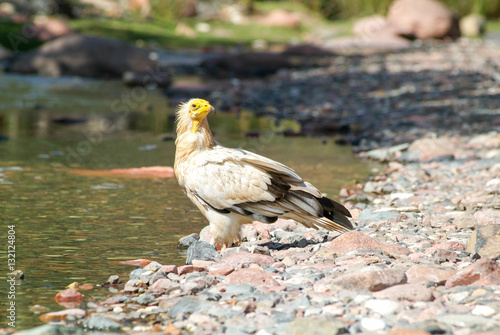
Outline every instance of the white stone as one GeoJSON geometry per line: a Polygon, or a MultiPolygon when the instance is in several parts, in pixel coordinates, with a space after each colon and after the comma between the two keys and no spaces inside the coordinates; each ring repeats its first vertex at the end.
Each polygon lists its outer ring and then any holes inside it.
{"type": "Polygon", "coordinates": [[[365,302],[369,299],[370,299],[370,296],[368,295],[359,294],[354,297],[353,302],[356,304],[361,304],[365,302]]]}
{"type": "Polygon", "coordinates": [[[360,324],[361,330],[366,331],[374,331],[383,330],[386,326],[385,322],[383,320],[374,318],[362,318],[360,324]]]}
{"type": "Polygon", "coordinates": [[[471,312],[471,314],[475,315],[486,316],[484,317],[489,317],[495,314],[497,312],[492,307],[483,305],[476,305],[471,312]]]}
{"type": "Polygon", "coordinates": [[[387,299],[371,299],[367,301],[366,302],[364,306],[369,309],[384,316],[387,316],[395,313],[398,309],[400,305],[398,302],[387,299]]]}

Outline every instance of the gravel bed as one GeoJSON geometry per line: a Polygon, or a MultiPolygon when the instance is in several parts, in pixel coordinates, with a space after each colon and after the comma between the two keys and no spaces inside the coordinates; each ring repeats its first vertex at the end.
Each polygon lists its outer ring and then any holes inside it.
{"type": "Polygon", "coordinates": [[[217,97],[219,105],[232,104],[262,110],[276,118],[295,118],[309,125],[330,122],[337,123],[349,130],[341,136],[347,141],[356,145],[361,157],[385,162],[386,170],[365,182],[341,189],[340,196],[353,215],[356,230],[342,235],[322,230],[307,229],[292,221],[280,220],[273,224],[254,223],[243,228],[241,244],[218,253],[209,243],[210,232],[206,229],[181,239],[179,246],[186,249],[187,264],[161,264],[142,259],[131,263],[137,265],[128,278],[110,277],[108,285],[112,293],[108,299],[86,302],[84,306],[46,314],[47,321],[79,326],[73,332],[83,329],[103,332],[191,334],[388,334],[495,334],[500,332],[500,116],[498,110],[499,85],[497,67],[500,51],[499,45],[478,41],[461,41],[453,44],[436,44],[397,53],[333,57],[331,65],[321,68],[284,71],[271,78],[264,85],[251,81],[242,82],[237,95],[231,90],[217,97]]]}

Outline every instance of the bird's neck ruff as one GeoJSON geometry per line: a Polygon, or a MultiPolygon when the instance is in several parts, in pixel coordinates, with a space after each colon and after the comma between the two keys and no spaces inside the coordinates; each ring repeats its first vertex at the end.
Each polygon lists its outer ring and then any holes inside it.
{"type": "Polygon", "coordinates": [[[189,112],[184,104],[177,113],[177,121],[176,158],[179,159],[185,158],[195,151],[205,150],[214,147],[216,144],[215,140],[209,126],[208,121],[204,118],[200,120],[194,120],[189,116],[189,112]]]}

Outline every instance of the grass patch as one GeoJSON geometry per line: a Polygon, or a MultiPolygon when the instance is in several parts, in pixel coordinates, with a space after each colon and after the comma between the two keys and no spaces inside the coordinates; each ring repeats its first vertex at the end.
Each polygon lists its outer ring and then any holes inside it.
{"type": "Polygon", "coordinates": [[[32,32],[28,29],[28,25],[21,24],[8,21],[0,20],[0,44],[6,48],[13,51],[25,51],[33,49],[41,45],[42,43],[35,39],[29,37],[32,32]]]}
{"type": "MultiPolygon", "coordinates": [[[[126,21],[114,19],[79,19],[70,21],[71,27],[80,33],[113,38],[122,40],[126,40],[134,43],[139,40],[143,41],[147,44],[155,44],[165,48],[195,48],[210,45],[219,45],[224,46],[241,45],[248,46],[256,39],[264,39],[273,44],[282,44],[290,42],[290,40],[301,38],[302,29],[292,29],[281,27],[268,27],[255,24],[241,25],[234,25],[229,23],[217,22],[210,22],[211,29],[208,33],[196,32],[196,37],[189,37],[175,34],[177,23],[169,21],[154,20],[148,21],[126,21]]],[[[183,24],[194,30],[199,21],[192,19],[187,19],[182,21],[183,24]]]]}

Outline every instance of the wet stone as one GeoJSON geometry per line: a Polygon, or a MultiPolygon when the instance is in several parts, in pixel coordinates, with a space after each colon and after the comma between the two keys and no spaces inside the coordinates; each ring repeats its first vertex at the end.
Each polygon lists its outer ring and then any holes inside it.
{"type": "Polygon", "coordinates": [[[117,284],[119,282],[120,278],[118,275],[111,275],[106,282],[110,284],[117,284]]]}
{"type": "Polygon", "coordinates": [[[403,269],[388,269],[382,270],[368,267],[360,271],[339,276],[331,282],[331,286],[339,286],[349,290],[354,290],[365,289],[373,292],[382,290],[395,285],[406,283],[407,279],[403,269]]]}
{"type": "Polygon", "coordinates": [[[142,294],[138,297],[132,298],[132,301],[142,305],[147,305],[155,301],[156,300],[154,296],[150,294],[142,294]]]}
{"type": "Polygon", "coordinates": [[[152,261],[152,262],[145,266],[143,269],[147,271],[155,272],[159,269],[162,268],[163,265],[155,261],[152,261]]]}
{"type": "Polygon", "coordinates": [[[129,274],[129,278],[132,279],[140,279],[142,274],[146,272],[147,270],[140,268],[134,270],[129,274]]]}
{"type": "Polygon", "coordinates": [[[121,325],[117,322],[108,319],[103,317],[97,316],[91,316],[83,321],[82,324],[83,322],[84,327],[90,330],[113,331],[118,331],[121,329],[121,325]]]}
{"type": "Polygon", "coordinates": [[[180,238],[179,241],[178,247],[181,249],[185,249],[189,248],[192,244],[200,239],[200,238],[199,234],[195,233],[194,233],[187,236],[180,238]]]}
{"type": "Polygon", "coordinates": [[[208,243],[203,241],[195,241],[189,246],[188,250],[188,254],[186,264],[192,264],[193,260],[216,261],[220,260],[220,256],[216,249],[214,245],[208,243]]]}
{"type": "Polygon", "coordinates": [[[168,316],[172,318],[176,318],[183,315],[189,315],[194,313],[198,313],[205,314],[214,306],[213,303],[203,300],[194,296],[185,296],[171,308],[168,313],[168,316]]]}

